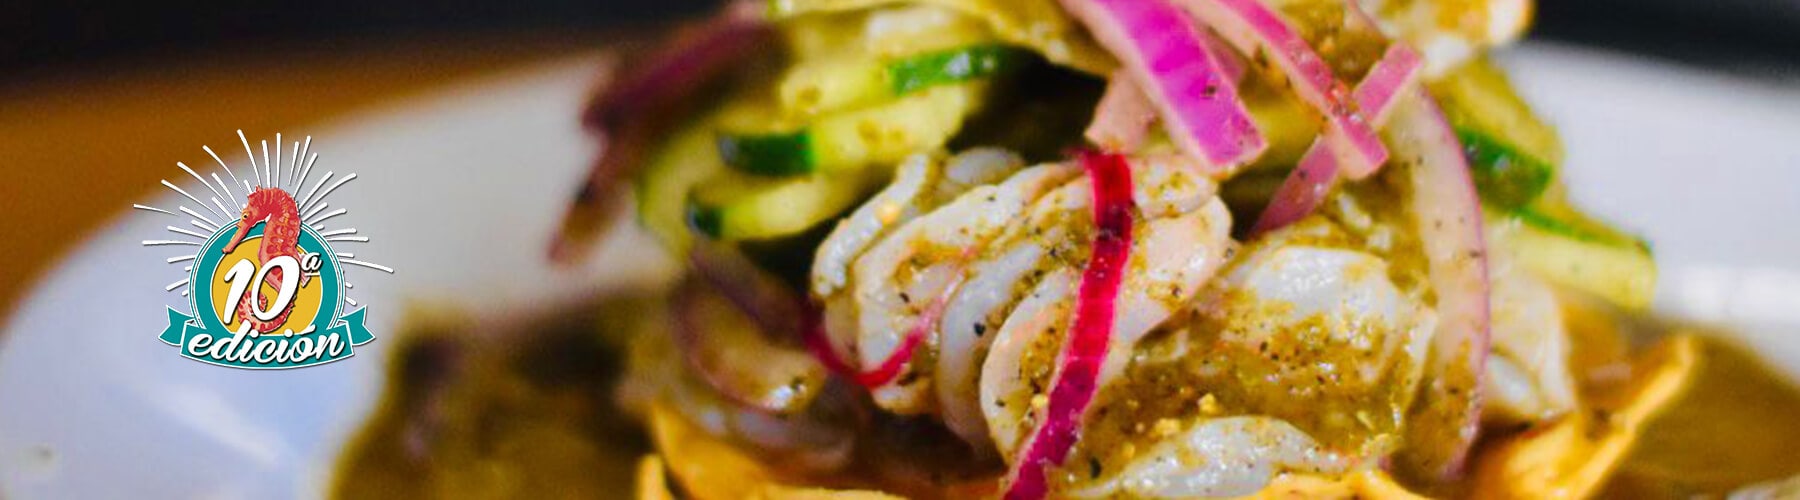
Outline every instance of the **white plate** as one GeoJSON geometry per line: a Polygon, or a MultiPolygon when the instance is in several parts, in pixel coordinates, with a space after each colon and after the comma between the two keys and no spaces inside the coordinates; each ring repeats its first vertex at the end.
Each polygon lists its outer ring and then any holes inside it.
{"type": "Polygon", "coordinates": [[[1660,270],[1656,307],[1665,313],[1733,327],[1751,346],[1786,370],[1791,380],[1800,379],[1800,304],[1800,176],[1800,87],[1784,87],[1603,53],[1560,46],[1530,45],[1501,57],[1521,92],[1558,127],[1569,153],[1564,178],[1578,203],[1650,239],[1660,270]]]}
{"type": "MultiPolygon", "coordinates": [[[[636,232],[626,233],[606,247],[610,255],[577,272],[559,272],[542,263],[543,245],[591,150],[572,118],[590,82],[596,57],[589,56],[462,85],[314,130],[283,130],[287,137],[311,133],[322,168],[357,172],[361,179],[333,195],[333,203],[351,210],[336,227],[354,225],[373,241],[342,250],[398,268],[393,276],[352,268],[353,297],[370,308],[369,325],[379,338],[352,360],[300,370],[261,372],[226,369],[186,360],[156,338],[166,320],[162,306],[183,304],[182,297],[160,290],[182,273],[161,263],[169,251],[138,246],[169,221],[143,211],[124,214],[49,274],[8,323],[0,344],[0,498],[312,498],[322,494],[333,459],[374,401],[395,323],[410,303],[448,301],[485,314],[557,301],[604,283],[651,281],[668,267],[636,232]],[[93,314],[99,304],[114,313],[93,314]]],[[[1531,46],[1503,57],[1528,96],[1561,127],[1570,150],[1568,177],[1577,197],[1603,215],[1642,231],[1654,241],[1665,272],[1658,304],[1680,314],[1743,325],[1760,349],[1800,374],[1800,341],[1770,334],[1800,327],[1800,233],[1791,228],[1800,212],[1800,159],[1791,142],[1800,135],[1800,91],[1762,86],[1655,64],[1547,46],[1531,46]]],[[[221,130],[214,149],[230,152],[236,136],[221,130]]],[[[173,206],[173,197],[148,202],[173,206]]]]}

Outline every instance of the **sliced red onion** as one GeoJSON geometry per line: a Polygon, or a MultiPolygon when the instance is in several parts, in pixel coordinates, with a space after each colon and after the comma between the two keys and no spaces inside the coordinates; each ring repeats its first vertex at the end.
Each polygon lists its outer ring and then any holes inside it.
{"type": "Polygon", "coordinates": [[[610,131],[684,100],[709,82],[724,74],[772,39],[775,33],[771,24],[761,15],[756,2],[735,2],[709,21],[684,32],[642,60],[645,66],[617,81],[609,84],[590,101],[582,114],[582,122],[590,131],[610,131]]]}
{"type": "Polygon", "coordinates": [[[1388,48],[1381,59],[1372,67],[1353,91],[1353,96],[1363,115],[1377,127],[1386,122],[1392,114],[1396,103],[1404,97],[1406,89],[1420,78],[1423,61],[1419,53],[1403,42],[1393,42],[1388,48]]]}
{"type": "Polygon", "coordinates": [[[1337,158],[1315,140],[1290,174],[1276,190],[1252,227],[1250,235],[1254,237],[1292,224],[1312,213],[1339,181],[1339,168],[1337,158]]]}
{"type": "Polygon", "coordinates": [[[828,369],[835,373],[845,377],[866,388],[876,388],[887,384],[897,378],[923,342],[925,336],[918,325],[908,331],[894,353],[874,368],[866,371],[856,367],[843,355],[837,349],[826,333],[819,315],[815,313],[808,316],[803,326],[804,341],[809,351],[817,359],[828,369]]]}
{"type": "MultiPolygon", "coordinates": [[[[933,328],[939,321],[951,298],[962,283],[965,276],[959,271],[919,314],[894,351],[873,368],[866,370],[858,368],[841,355],[825,330],[822,319],[817,311],[806,314],[802,328],[805,343],[814,356],[830,370],[848,378],[867,388],[877,388],[893,382],[904,370],[933,328]]],[[[964,257],[965,261],[974,251],[967,251],[964,257]]]]}
{"type": "MultiPolygon", "coordinates": [[[[1312,213],[1335,186],[1343,172],[1338,157],[1316,141],[1298,163],[1295,169],[1277,190],[1252,228],[1251,235],[1261,234],[1292,224],[1312,213]]],[[[1374,65],[1353,93],[1359,106],[1376,127],[1386,123],[1403,91],[1416,83],[1421,65],[1421,59],[1417,52],[1402,43],[1392,43],[1381,60],[1374,65]]]]}
{"type": "Polygon", "coordinates": [[[1185,9],[1218,33],[1238,51],[1248,54],[1261,53],[1286,75],[1301,99],[1311,105],[1327,118],[1324,134],[1346,172],[1357,178],[1363,177],[1386,161],[1388,152],[1368,119],[1345,84],[1336,77],[1328,65],[1293,28],[1274,11],[1258,0],[1177,0],[1185,9]]]}
{"type": "MultiPolygon", "coordinates": [[[[801,333],[803,342],[811,354],[833,373],[849,378],[855,379],[858,372],[839,351],[825,330],[821,308],[814,304],[808,303],[802,317],[801,333]]],[[[904,342],[900,350],[905,350],[904,342]]]]}
{"type": "Polygon", "coordinates": [[[1134,81],[1124,71],[1114,73],[1109,80],[1107,88],[1096,108],[1092,122],[1083,134],[1090,142],[1106,151],[1135,151],[1143,143],[1156,116],[1156,111],[1134,81]]]}
{"type": "Polygon", "coordinates": [[[1111,341],[1115,309],[1132,244],[1134,202],[1130,169],[1124,157],[1117,154],[1085,152],[1080,158],[1092,181],[1096,235],[1091,256],[1080,283],[1075,311],[1048,397],[1048,403],[1038,426],[1014,464],[1005,498],[1009,500],[1042,499],[1048,492],[1047,468],[1064,460],[1075,442],[1079,423],[1098,389],[1098,378],[1111,341]]]}
{"type": "Polygon", "coordinates": [[[1242,57],[1223,42],[1219,41],[1215,36],[1203,33],[1201,40],[1208,53],[1216,56],[1220,69],[1232,82],[1242,82],[1247,72],[1247,63],[1242,57]]]}
{"type": "Polygon", "coordinates": [[[790,338],[798,331],[803,314],[803,302],[799,295],[779,279],[767,273],[735,248],[715,241],[697,239],[689,250],[688,264],[694,273],[753,319],[760,329],[772,336],[790,338]]]}
{"type": "Polygon", "coordinates": [[[581,122],[601,143],[600,151],[590,167],[588,175],[574,197],[549,248],[550,260],[566,264],[578,262],[590,254],[589,249],[606,231],[621,203],[620,187],[642,164],[648,149],[661,138],[667,125],[683,113],[675,111],[692,104],[693,94],[737,68],[745,60],[774,40],[775,31],[752,7],[760,2],[740,2],[732,4],[723,14],[671,42],[652,56],[643,59],[648,66],[630,73],[616,66],[610,71],[620,73],[608,81],[582,112],[581,122]]]}
{"type": "Polygon", "coordinates": [[[1200,30],[1184,15],[1166,0],[1061,0],[1065,8],[1086,25],[1097,40],[1120,60],[1158,109],[1167,133],[1184,151],[1198,159],[1215,174],[1230,172],[1261,154],[1267,145],[1238,96],[1235,81],[1222,69],[1219,56],[1211,51],[1200,30]]]}
{"type": "Polygon", "coordinates": [[[1415,86],[1414,96],[1396,108],[1392,126],[1397,156],[1408,161],[1395,166],[1406,169],[1407,208],[1412,215],[1428,265],[1428,277],[1436,296],[1437,323],[1424,389],[1408,414],[1406,444],[1398,458],[1408,470],[1430,478],[1445,479],[1457,477],[1476,438],[1481,408],[1481,378],[1489,346],[1489,289],[1482,212],[1460,142],[1427,90],[1415,86]]]}

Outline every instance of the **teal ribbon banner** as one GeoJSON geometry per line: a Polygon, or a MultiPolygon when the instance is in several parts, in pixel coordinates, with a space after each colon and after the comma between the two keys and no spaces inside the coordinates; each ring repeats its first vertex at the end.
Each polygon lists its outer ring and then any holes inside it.
{"type": "Polygon", "coordinates": [[[328,363],[353,356],[353,347],[369,343],[374,337],[364,324],[366,307],[345,315],[324,330],[291,337],[275,334],[252,337],[248,334],[240,335],[229,329],[212,326],[170,307],[168,311],[169,324],[159,337],[163,342],[179,347],[183,356],[207,363],[246,369],[272,369],[295,368],[328,363]]]}
{"type": "MultiPolygon", "coordinates": [[[[326,285],[321,296],[322,304],[326,304],[308,324],[312,328],[308,333],[254,335],[247,329],[242,333],[227,327],[214,312],[211,271],[217,269],[223,258],[224,237],[235,230],[234,224],[222,228],[204,245],[190,278],[193,311],[205,311],[203,316],[189,315],[173,308],[168,308],[168,324],[159,337],[161,341],[178,347],[183,356],[199,361],[222,366],[251,369],[279,369],[304,367],[332,362],[353,356],[354,347],[372,341],[374,337],[365,325],[366,307],[340,315],[342,296],[342,269],[335,255],[321,237],[309,227],[304,227],[298,244],[302,250],[319,254],[324,258],[317,277],[326,285]]],[[[247,232],[247,239],[261,236],[261,224],[247,232]]]]}

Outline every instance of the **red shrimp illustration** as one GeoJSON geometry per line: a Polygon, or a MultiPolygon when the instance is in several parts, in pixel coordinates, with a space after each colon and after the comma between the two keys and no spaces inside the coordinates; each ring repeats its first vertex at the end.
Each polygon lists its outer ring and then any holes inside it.
{"type": "MultiPolygon", "coordinates": [[[[242,242],[251,227],[266,220],[262,241],[257,256],[259,266],[279,256],[297,257],[297,245],[302,223],[295,200],[292,195],[278,188],[258,187],[249,195],[236,231],[223,249],[224,253],[230,253],[242,242]]],[[[254,315],[250,301],[239,301],[237,317],[246,322],[257,332],[268,333],[281,327],[293,310],[293,302],[289,302],[279,315],[267,321],[258,320],[254,315]]],[[[284,270],[278,267],[267,271],[264,282],[278,288],[282,282],[284,270]]],[[[267,308],[269,298],[265,294],[258,294],[260,299],[259,308],[267,308]]],[[[300,285],[304,286],[308,278],[302,274],[300,285]]]]}

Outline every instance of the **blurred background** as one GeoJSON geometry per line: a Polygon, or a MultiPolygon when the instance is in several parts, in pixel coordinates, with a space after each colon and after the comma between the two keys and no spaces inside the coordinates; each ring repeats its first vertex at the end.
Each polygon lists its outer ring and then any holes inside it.
{"type": "MultiPolygon", "coordinates": [[[[0,3],[0,165],[7,177],[0,184],[0,210],[9,215],[1,234],[8,249],[0,260],[0,317],[10,312],[20,294],[54,259],[170,171],[168,162],[189,156],[197,145],[240,128],[254,136],[303,127],[355,109],[462,78],[587,51],[713,8],[708,0],[581,0],[443,1],[261,0],[158,2],[14,0],[0,3]]],[[[1533,38],[1632,53],[1784,85],[1800,85],[1800,0],[1541,0],[1533,38]]]]}
{"type": "MultiPolygon", "coordinates": [[[[220,47],[270,47],[296,44],[335,44],[428,37],[580,35],[613,28],[663,22],[708,10],[717,2],[709,0],[466,0],[428,1],[278,0],[163,2],[123,2],[18,0],[0,5],[0,66],[9,81],[61,67],[134,60],[146,57],[177,57],[220,47]]],[[[1800,56],[1800,1],[1792,0],[1539,0],[1536,37],[1618,47],[1699,64],[1712,64],[1793,77],[1792,69],[1773,68],[1800,56]]]]}

